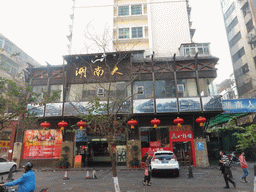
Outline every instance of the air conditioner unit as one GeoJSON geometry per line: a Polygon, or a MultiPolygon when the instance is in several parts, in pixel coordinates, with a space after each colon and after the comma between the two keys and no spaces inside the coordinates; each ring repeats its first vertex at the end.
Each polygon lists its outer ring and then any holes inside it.
{"type": "Polygon", "coordinates": [[[144,53],[144,58],[152,58],[152,57],[154,53],[154,51],[150,49],[149,50],[145,50],[144,53]]]}
{"type": "Polygon", "coordinates": [[[100,96],[104,95],[104,89],[102,88],[98,88],[98,95],[102,95],[100,96]]]}

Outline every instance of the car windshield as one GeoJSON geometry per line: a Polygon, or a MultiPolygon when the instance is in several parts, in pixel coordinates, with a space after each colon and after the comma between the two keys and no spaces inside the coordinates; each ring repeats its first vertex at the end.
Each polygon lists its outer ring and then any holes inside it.
{"type": "Polygon", "coordinates": [[[162,160],[169,160],[174,159],[174,155],[169,153],[163,153],[159,154],[155,154],[155,159],[162,160]]]}

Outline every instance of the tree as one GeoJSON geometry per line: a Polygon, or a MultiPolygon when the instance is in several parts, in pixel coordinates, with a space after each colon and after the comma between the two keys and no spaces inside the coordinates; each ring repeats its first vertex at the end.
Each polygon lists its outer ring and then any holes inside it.
{"type": "Polygon", "coordinates": [[[230,131],[234,132],[233,135],[236,136],[237,140],[236,150],[241,151],[246,151],[246,152],[248,155],[248,159],[253,160],[255,160],[256,158],[256,125],[254,124],[244,127],[238,127],[236,123],[237,117],[232,117],[228,122],[226,126],[213,129],[208,129],[208,131],[213,132],[217,132],[222,133],[226,131],[230,131]]]}
{"type": "Polygon", "coordinates": [[[8,127],[12,124],[14,119],[19,122],[19,127],[25,127],[27,128],[33,126],[33,123],[37,122],[38,118],[34,117],[37,115],[35,113],[31,113],[31,110],[28,110],[27,107],[28,104],[33,104],[36,106],[41,106],[47,103],[51,102],[60,97],[59,92],[55,92],[51,95],[45,91],[42,90],[42,93],[37,93],[33,92],[32,86],[27,84],[22,85],[18,85],[18,84],[11,80],[0,77],[0,91],[1,89],[0,96],[0,130],[6,127],[8,127]]]}

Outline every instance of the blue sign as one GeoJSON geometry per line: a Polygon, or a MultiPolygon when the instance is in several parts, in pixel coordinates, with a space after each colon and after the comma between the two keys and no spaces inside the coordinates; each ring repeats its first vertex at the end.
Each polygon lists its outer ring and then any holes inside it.
{"type": "Polygon", "coordinates": [[[204,147],[203,142],[196,142],[198,152],[199,151],[203,151],[204,149],[204,147]]]}
{"type": "Polygon", "coordinates": [[[226,100],[222,100],[223,109],[225,113],[239,113],[252,112],[256,112],[256,99],[252,98],[250,99],[242,99],[226,100]]]}

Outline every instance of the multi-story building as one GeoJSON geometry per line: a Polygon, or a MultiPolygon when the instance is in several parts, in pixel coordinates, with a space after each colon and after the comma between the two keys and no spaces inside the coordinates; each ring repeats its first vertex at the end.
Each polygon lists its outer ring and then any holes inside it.
{"type": "Polygon", "coordinates": [[[170,0],[109,0],[100,1],[100,0],[88,2],[89,1],[74,0],[73,12],[71,15],[72,23],[70,26],[70,34],[67,36],[71,43],[68,45],[71,54],[82,54],[120,51],[143,50],[147,50],[145,54],[154,52],[155,56],[173,56],[174,53],[179,54],[179,50],[178,49],[182,43],[191,43],[195,30],[191,28],[190,13],[191,9],[188,3],[188,0],[184,1],[170,0]],[[96,41],[100,42],[100,46],[96,44],[96,41]]]}
{"type": "Polygon", "coordinates": [[[238,98],[236,86],[234,75],[233,72],[230,76],[230,78],[225,80],[218,85],[218,91],[222,97],[222,100],[236,99],[238,98]]]}
{"type": "MultiPolygon", "coordinates": [[[[18,85],[23,86],[25,85],[25,76],[27,75],[26,68],[29,66],[33,67],[37,67],[41,65],[31,57],[29,56],[21,49],[12,42],[10,40],[0,33],[0,77],[11,80],[18,84],[18,85]]],[[[1,130],[0,139],[0,156],[3,157],[7,157],[7,154],[9,159],[11,158],[11,152],[9,155],[8,152],[9,146],[12,150],[16,129],[12,129],[12,127],[5,127],[5,129],[1,130]]],[[[9,108],[6,112],[5,110],[5,115],[9,115],[7,114],[12,112],[9,108]]],[[[16,123],[15,121],[10,126],[16,127],[16,123]]]]}
{"type": "Polygon", "coordinates": [[[255,11],[256,5],[255,1],[249,0],[221,0],[221,4],[224,21],[226,29],[227,38],[229,43],[230,53],[232,58],[233,68],[239,98],[252,98],[256,96],[256,81],[255,77],[256,71],[256,46],[255,15],[255,11]]]}

